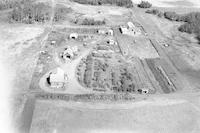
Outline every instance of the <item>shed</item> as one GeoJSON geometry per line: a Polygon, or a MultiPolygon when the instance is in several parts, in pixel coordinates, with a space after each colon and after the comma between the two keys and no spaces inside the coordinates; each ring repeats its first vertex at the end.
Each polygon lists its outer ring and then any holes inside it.
{"type": "Polygon", "coordinates": [[[55,39],[54,41],[53,39],[51,42],[51,45],[55,45],[56,43],[55,39]]]}
{"type": "Polygon", "coordinates": [[[71,33],[69,37],[71,38],[69,39],[77,39],[78,38],[78,34],[76,33],[71,33]]]}
{"type": "Polygon", "coordinates": [[[115,44],[115,41],[111,39],[109,39],[108,42],[108,44],[113,45],[115,44]]]}
{"type": "Polygon", "coordinates": [[[97,34],[105,34],[107,32],[105,30],[101,29],[100,28],[97,32],[99,33],[97,34]]]}
{"type": "Polygon", "coordinates": [[[135,26],[132,22],[128,22],[127,24],[129,29],[134,28],[135,28],[135,26]]]}
{"type": "Polygon", "coordinates": [[[113,36],[114,33],[112,29],[109,29],[108,32],[109,35],[113,36]]]}
{"type": "Polygon", "coordinates": [[[149,89],[147,88],[142,88],[138,89],[138,92],[142,94],[148,94],[149,93],[149,89]]]}

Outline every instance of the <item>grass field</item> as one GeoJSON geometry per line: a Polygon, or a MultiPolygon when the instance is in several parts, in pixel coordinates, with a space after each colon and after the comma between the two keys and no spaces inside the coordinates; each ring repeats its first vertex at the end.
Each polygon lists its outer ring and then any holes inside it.
{"type": "MultiPolygon", "coordinates": [[[[200,116],[199,112],[194,109],[193,106],[186,102],[182,101],[178,102],[180,100],[172,101],[163,101],[163,103],[161,99],[157,101],[160,104],[156,104],[155,100],[151,105],[151,102],[147,102],[146,104],[139,104],[142,106],[137,106],[133,104],[129,104],[130,109],[127,109],[122,106],[118,109],[117,108],[118,105],[115,105],[115,109],[105,109],[103,104],[101,109],[92,108],[88,109],[89,103],[76,103],[57,101],[53,102],[45,101],[38,101],[35,108],[33,120],[30,133],[62,133],[66,131],[72,133],[129,133],[160,133],[158,132],[167,133],[171,132],[180,133],[187,133],[193,130],[193,133],[197,133],[200,129],[200,122],[197,116],[200,116]],[[172,104],[166,104],[170,102],[172,104]]],[[[94,107],[97,107],[101,105],[90,104],[94,107]]],[[[113,105],[105,105],[109,107],[113,105]]]]}

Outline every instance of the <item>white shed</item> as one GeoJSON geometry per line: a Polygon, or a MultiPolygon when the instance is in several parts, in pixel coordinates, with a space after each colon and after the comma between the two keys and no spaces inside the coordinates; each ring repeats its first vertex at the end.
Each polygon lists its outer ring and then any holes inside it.
{"type": "Polygon", "coordinates": [[[69,39],[77,39],[78,38],[78,34],[76,33],[71,33],[69,37],[71,38],[69,39]]]}
{"type": "Polygon", "coordinates": [[[142,88],[138,89],[138,92],[142,94],[148,94],[149,93],[149,89],[147,88],[142,88]]]}
{"type": "Polygon", "coordinates": [[[129,29],[134,28],[135,28],[135,26],[132,22],[128,22],[127,24],[129,29]]]}
{"type": "Polygon", "coordinates": [[[111,39],[109,39],[108,42],[110,45],[114,45],[115,43],[115,41],[111,39]]]}
{"type": "Polygon", "coordinates": [[[109,29],[108,32],[109,35],[113,36],[114,33],[112,29],[109,29]]]}

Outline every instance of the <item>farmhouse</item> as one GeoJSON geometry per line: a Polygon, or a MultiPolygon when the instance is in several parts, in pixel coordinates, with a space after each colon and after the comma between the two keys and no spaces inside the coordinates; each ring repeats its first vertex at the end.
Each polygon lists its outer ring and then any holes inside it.
{"type": "Polygon", "coordinates": [[[128,22],[127,25],[127,26],[122,25],[121,27],[120,25],[120,30],[122,34],[130,35],[134,36],[142,34],[141,33],[140,29],[135,26],[132,22],[128,22]]]}
{"type": "Polygon", "coordinates": [[[60,88],[64,87],[65,81],[66,81],[66,77],[64,71],[60,68],[55,69],[57,70],[52,71],[47,79],[47,81],[50,85],[51,87],[56,88],[60,88]]]}
{"type": "Polygon", "coordinates": [[[121,33],[124,34],[128,34],[128,30],[126,26],[122,25],[121,24],[120,29],[121,33]]]}

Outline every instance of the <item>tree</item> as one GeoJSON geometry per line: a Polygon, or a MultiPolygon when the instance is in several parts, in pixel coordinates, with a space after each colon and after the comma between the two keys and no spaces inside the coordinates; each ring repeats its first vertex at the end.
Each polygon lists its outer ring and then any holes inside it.
{"type": "Polygon", "coordinates": [[[147,1],[141,1],[141,3],[137,5],[139,6],[137,7],[144,8],[148,8],[152,7],[152,4],[147,1]]]}

